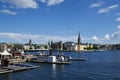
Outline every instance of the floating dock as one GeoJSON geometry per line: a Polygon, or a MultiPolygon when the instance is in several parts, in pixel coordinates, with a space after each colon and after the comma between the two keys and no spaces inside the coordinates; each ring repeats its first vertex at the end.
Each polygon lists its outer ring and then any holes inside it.
{"type": "Polygon", "coordinates": [[[0,68],[0,74],[2,74],[14,72],[13,70],[6,69],[0,68]]]}
{"type": "Polygon", "coordinates": [[[70,64],[70,62],[51,62],[39,60],[30,60],[30,62],[41,63],[54,64],[70,64]]]}
{"type": "Polygon", "coordinates": [[[69,60],[76,61],[86,61],[86,59],[82,58],[69,58],[69,60]]]}
{"type": "Polygon", "coordinates": [[[0,70],[0,74],[2,74],[14,72],[26,70],[32,69],[40,67],[41,66],[36,66],[25,64],[12,64],[14,65],[10,65],[7,67],[1,67],[0,70]]]}

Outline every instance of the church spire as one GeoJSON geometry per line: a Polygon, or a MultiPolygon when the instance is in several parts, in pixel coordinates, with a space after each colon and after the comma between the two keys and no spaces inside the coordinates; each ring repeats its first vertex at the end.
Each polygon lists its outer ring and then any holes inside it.
{"type": "Polygon", "coordinates": [[[82,43],[81,42],[80,31],[78,34],[78,44],[82,43]]]}
{"type": "Polygon", "coordinates": [[[78,34],[78,51],[80,51],[80,45],[81,43],[80,32],[78,34]]]}

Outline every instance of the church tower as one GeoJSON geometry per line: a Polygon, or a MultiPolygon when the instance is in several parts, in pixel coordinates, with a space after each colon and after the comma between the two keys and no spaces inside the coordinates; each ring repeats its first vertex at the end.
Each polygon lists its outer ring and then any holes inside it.
{"type": "Polygon", "coordinates": [[[80,32],[78,34],[78,51],[80,51],[80,45],[81,43],[80,32]]]}

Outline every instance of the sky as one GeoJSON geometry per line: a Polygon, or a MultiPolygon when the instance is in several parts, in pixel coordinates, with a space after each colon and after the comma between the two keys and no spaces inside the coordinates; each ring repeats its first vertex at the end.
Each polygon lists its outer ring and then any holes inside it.
{"type": "Polygon", "coordinates": [[[120,42],[120,0],[0,0],[0,42],[25,43],[27,43],[30,38],[34,44],[38,43],[42,44],[43,43],[47,43],[52,40],[55,42],[57,41],[61,41],[65,42],[69,41],[73,42],[77,42],[78,33],[80,32],[81,40],[84,43],[106,44],[119,44],[120,42]]]}

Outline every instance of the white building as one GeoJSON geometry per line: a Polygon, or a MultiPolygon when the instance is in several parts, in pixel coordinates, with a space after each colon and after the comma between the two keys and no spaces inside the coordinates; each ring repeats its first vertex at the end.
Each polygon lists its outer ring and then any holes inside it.
{"type": "MultiPolygon", "coordinates": [[[[80,44],[80,51],[85,51],[87,49],[85,48],[91,47],[89,48],[93,48],[93,45],[91,44],[80,44]]],[[[78,44],[75,44],[74,49],[74,51],[78,51],[78,44]]]]}
{"type": "Polygon", "coordinates": [[[24,50],[29,50],[30,49],[34,50],[35,49],[34,46],[24,45],[23,46],[24,50]]]}
{"type": "Polygon", "coordinates": [[[64,43],[64,50],[67,51],[74,51],[74,49],[75,43],[73,42],[68,42],[64,43]]]}
{"type": "Polygon", "coordinates": [[[83,44],[81,41],[80,32],[78,35],[78,39],[77,43],[72,42],[68,42],[64,43],[64,50],[69,51],[84,51],[88,48],[93,48],[93,45],[92,44],[88,44],[88,43],[83,44]]]}

